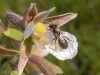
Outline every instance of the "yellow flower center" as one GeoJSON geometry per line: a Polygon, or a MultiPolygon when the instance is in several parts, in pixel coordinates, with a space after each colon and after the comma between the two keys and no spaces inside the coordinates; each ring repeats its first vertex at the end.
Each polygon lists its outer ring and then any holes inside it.
{"type": "Polygon", "coordinates": [[[33,36],[33,37],[36,41],[45,45],[46,44],[47,44],[45,40],[42,36],[46,31],[46,29],[45,25],[41,23],[36,23],[38,24],[34,25],[33,36]]]}
{"type": "Polygon", "coordinates": [[[44,24],[40,23],[38,23],[34,26],[34,30],[36,33],[43,34],[46,32],[46,28],[45,28],[44,24]]]}

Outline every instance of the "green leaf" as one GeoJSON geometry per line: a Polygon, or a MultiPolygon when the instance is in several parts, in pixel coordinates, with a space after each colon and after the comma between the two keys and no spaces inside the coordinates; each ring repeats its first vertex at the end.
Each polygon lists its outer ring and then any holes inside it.
{"type": "Polygon", "coordinates": [[[0,67],[0,75],[10,75],[11,71],[11,69],[8,62],[3,63],[0,67]]]}
{"type": "Polygon", "coordinates": [[[18,75],[18,72],[16,71],[12,71],[10,75],[18,75]]]}
{"type": "Polygon", "coordinates": [[[23,37],[23,33],[20,31],[16,29],[12,28],[8,28],[8,30],[4,32],[5,35],[16,40],[21,41],[23,37]]]}
{"type": "MultiPolygon", "coordinates": [[[[3,34],[1,38],[0,39],[0,45],[5,46],[10,49],[18,50],[19,48],[19,46],[17,46],[21,44],[17,44],[15,41],[15,40],[11,39],[13,38],[8,37],[3,34]]],[[[20,41],[18,41],[18,42],[19,42],[20,41]]],[[[16,40],[16,41],[17,41],[17,40],[16,40]]]]}

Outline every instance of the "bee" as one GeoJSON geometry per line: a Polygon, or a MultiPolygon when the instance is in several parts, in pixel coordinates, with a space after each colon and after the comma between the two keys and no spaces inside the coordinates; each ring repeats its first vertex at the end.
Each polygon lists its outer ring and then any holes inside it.
{"type": "MultiPolygon", "coordinates": [[[[50,24],[49,27],[55,37],[52,41],[52,43],[55,39],[55,46],[56,44],[57,39],[60,46],[62,49],[66,49],[68,47],[68,43],[66,39],[67,38],[68,40],[68,38],[64,36],[62,37],[60,37],[60,36],[62,32],[59,28],[59,26],[58,28],[56,24],[50,24]]],[[[56,49],[56,48],[55,47],[55,49],[56,49]]]]}

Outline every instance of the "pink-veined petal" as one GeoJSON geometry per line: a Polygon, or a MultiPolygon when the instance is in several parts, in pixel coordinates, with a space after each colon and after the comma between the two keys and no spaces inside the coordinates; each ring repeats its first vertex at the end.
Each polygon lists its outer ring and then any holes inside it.
{"type": "Polygon", "coordinates": [[[65,14],[64,14],[56,16],[51,17],[44,20],[44,22],[49,23],[47,22],[52,22],[52,23],[57,25],[59,27],[63,25],[73,19],[76,18],[77,14],[75,13],[67,13],[65,14]]]}
{"type": "Polygon", "coordinates": [[[54,12],[55,7],[54,7],[50,9],[49,10],[38,13],[34,18],[34,20],[35,24],[39,22],[44,20],[53,10],[54,12]]]}
{"type": "Polygon", "coordinates": [[[35,16],[38,12],[36,6],[36,4],[35,3],[31,3],[30,7],[26,10],[24,17],[23,22],[24,27],[26,27],[29,22],[32,21],[35,16]]]}

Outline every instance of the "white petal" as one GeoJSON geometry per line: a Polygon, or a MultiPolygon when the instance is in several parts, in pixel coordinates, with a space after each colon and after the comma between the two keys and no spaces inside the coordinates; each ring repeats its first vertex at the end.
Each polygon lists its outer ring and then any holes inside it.
{"type": "Polygon", "coordinates": [[[62,36],[66,36],[68,38],[73,41],[76,41],[76,37],[73,35],[67,32],[63,32],[62,35],[62,36]]]}
{"type": "Polygon", "coordinates": [[[28,38],[31,34],[33,30],[34,26],[34,22],[33,21],[29,23],[25,29],[24,34],[24,39],[28,38]]]}
{"type": "Polygon", "coordinates": [[[50,48],[50,45],[47,45],[45,46],[47,51],[48,50],[50,54],[50,53],[55,56],[56,58],[58,58],[59,60],[66,60],[66,59],[71,59],[76,56],[77,52],[78,52],[77,47],[78,47],[78,42],[76,41],[76,37],[73,35],[67,32],[64,32],[62,33],[62,36],[68,37],[66,38],[67,42],[68,42],[68,48],[67,49],[61,49],[60,51],[59,49],[53,50],[50,48]],[[67,39],[67,38],[69,38],[67,39]],[[69,39],[69,40],[68,39],[69,39]]]}

